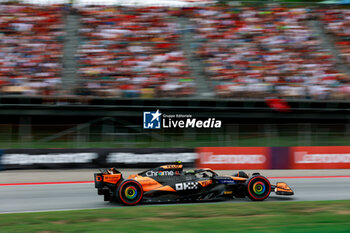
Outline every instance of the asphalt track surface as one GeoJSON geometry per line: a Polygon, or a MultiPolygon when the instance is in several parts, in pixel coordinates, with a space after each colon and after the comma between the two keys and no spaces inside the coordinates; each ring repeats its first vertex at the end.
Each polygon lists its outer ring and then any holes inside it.
{"type": "MultiPolygon", "coordinates": [[[[47,211],[82,209],[109,208],[113,207],[122,208],[129,208],[115,203],[104,202],[102,196],[98,196],[94,187],[94,184],[91,181],[83,183],[62,183],[32,184],[0,185],[0,213],[9,213],[47,211]]],[[[272,184],[278,181],[284,181],[291,186],[295,193],[295,196],[278,196],[273,193],[266,201],[280,201],[284,202],[293,201],[339,200],[346,200],[350,199],[350,176],[332,176],[328,177],[303,177],[293,178],[289,177],[285,178],[270,178],[272,184]]],[[[249,199],[234,199],[230,202],[249,202],[249,199]]]]}

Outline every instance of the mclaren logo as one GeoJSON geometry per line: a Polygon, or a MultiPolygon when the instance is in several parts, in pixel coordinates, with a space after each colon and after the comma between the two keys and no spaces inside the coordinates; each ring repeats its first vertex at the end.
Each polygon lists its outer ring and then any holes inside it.
{"type": "Polygon", "coordinates": [[[193,190],[198,188],[198,182],[185,182],[183,183],[179,183],[175,184],[175,188],[177,191],[186,190],[193,190]]]}

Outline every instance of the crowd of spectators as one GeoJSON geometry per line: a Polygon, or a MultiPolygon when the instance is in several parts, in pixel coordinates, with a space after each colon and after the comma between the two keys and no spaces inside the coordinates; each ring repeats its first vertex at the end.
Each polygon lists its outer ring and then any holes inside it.
{"type": "Polygon", "coordinates": [[[51,5],[51,6],[26,5],[22,4],[5,4],[0,6],[0,93],[5,94],[44,95],[51,95],[56,94],[61,82],[61,61],[63,54],[63,12],[60,6],[51,5]]]}
{"type": "Polygon", "coordinates": [[[80,65],[79,72],[79,79],[83,80],[78,91],[82,95],[89,95],[123,97],[143,97],[147,98],[158,97],[185,97],[193,95],[195,90],[194,80],[190,77],[183,50],[179,42],[180,34],[180,28],[176,20],[171,18],[172,12],[165,8],[153,7],[134,8],[124,7],[82,7],[79,11],[82,24],[80,32],[82,38],[78,53],[78,57],[80,65]]]}
{"type": "Polygon", "coordinates": [[[350,9],[325,9],[319,11],[318,14],[319,17],[322,21],[326,30],[332,37],[335,41],[336,46],[340,54],[349,66],[350,64],[350,9]]]}
{"type": "MultiPolygon", "coordinates": [[[[181,33],[193,28],[194,44],[190,45],[204,64],[205,76],[213,87],[217,97],[259,98],[270,97],[330,99],[350,99],[350,77],[338,70],[330,51],[324,48],[321,40],[310,26],[309,17],[316,15],[323,23],[326,30],[334,39],[341,56],[350,66],[350,9],[326,9],[313,11],[303,8],[268,7],[264,8],[244,7],[225,7],[219,6],[197,7],[178,10],[159,7],[136,7],[82,6],[76,12],[81,20],[79,48],[76,55],[79,65],[77,84],[74,94],[96,96],[157,98],[155,97],[185,97],[194,96],[196,90],[194,77],[191,77],[181,41],[181,33]],[[179,16],[186,17],[189,23],[185,29],[179,25],[179,16]]],[[[61,95],[63,91],[61,80],[64,33],[64,8],[59,5],[44,6],[20,4],[5,4],[0,7],[0,94],[48,95],[61,95]]]]}
{"type": "Polygon", "coordinates": [[[188,13],[191,21],[195,24],[196,38],[200,43],[197,54],[204,60],[206,73],[213,85],[217,96],[224,97],[260,98],[269,96],[294,98],[343,99],[350,97],[350,88],[349,77],[335,68],[334,60],[329,52],[322,47],[321,42],[308,26],[307,20],[310,14],[307,9],[299,8],[285,8],[279,7],[261,8],[243,7],[239,8],[227,7],[205,7],[195,9],[188,13]]]}

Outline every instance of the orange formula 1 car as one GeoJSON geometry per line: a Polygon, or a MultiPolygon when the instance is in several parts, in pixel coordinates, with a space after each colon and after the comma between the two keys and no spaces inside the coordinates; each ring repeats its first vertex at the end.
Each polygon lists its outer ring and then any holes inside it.
{"type": "Polygon", "coordinates": [[[290,187],[285,183],[279,182],[275,185],[271,185],[269,180],[258,173],[254,173],[249,177],[245,172],[241,171],[232,176],[220,176],[211,169],[200,169],[187,171],[183,171],[183,165],[178,163],[166,165],[147,170],[138,174],[130,175],[128,179],[124,179],[121,173],[114,168],[102,170],[98,173],[94,173],[95,185],[98,191],[98,195],[103,195],[105,201],[118,201],[126,205],[135,205],[141,202],[178,202],[227,199],[248,197],[252,200],[257,201],[262,201],[269,197],[271,191],[278,195],[292,195],[294,194],[290,187]]]}

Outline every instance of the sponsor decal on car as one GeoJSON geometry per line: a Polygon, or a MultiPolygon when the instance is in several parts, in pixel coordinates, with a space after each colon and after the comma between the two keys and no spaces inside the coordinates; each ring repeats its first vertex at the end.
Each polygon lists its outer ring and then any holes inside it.
{"type": "Polygon", "coordinates": [[[146,176],[169,176],[180,175],[179,171],[154,171],[150,170],[152,171],[147,171],[146,174],[146,176]]]}
{"type": "Polygon", "coordinates": [[[230,179],[220,179],[218,180],[220,184],[236,184],[236,182],[234,180],[230,179]]]}
{"type": "Polygon", "coordinates": [[[116,183],[120,180],[121,176],[121,174],[115,174],[111,175],[104,175],[103,177],[103,181],[105,182],[112,183],[116,183]]]}
{"type": "Polygon", "coordinates": [[[175,184],[175,188],[177,191],[188,190],[193,190],[198,189],[198,182],[185,182],[183,183],[179,183],[175,184]]]}
{"type": "Polygon", "coordinates": [[[183,168],[183,165],[164,165],[160,167],[163,167],[161,168],[168,169],[179,169],[183,168]]]}
{"type": "Polygon", "coordinates": [[[211,179],[210,180],[206,180],[198,181],[199,184],[203,187],[205,187],[212,184],[213,182],[211,179]]]}

